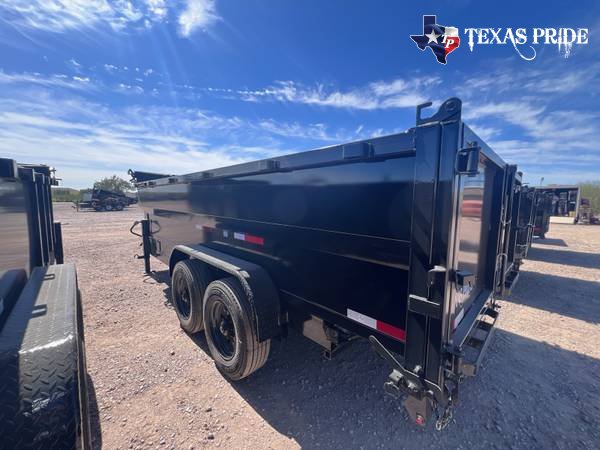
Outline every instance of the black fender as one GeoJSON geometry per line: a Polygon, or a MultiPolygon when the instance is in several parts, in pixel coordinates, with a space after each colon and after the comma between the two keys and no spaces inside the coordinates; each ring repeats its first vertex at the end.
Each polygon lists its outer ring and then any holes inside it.
{"type": "Polygon", "coordinates": [[[35,267],[0,332],[0,448],[91,448],[82,314],[75,267],[71,264],[35,267]]]}
{"type": "Polygon", "coordinates": [[[236,277],[240,283],[250,303],[253,315],[253,323],[260,343],[281,334],[280,303],[277,289],[271,278],[265,269],[258,265],[202,245],[176,245],[172,251],[169,262],[170,274],[177,262],[187,257],[199,260],[221,271],[236,277]]]}

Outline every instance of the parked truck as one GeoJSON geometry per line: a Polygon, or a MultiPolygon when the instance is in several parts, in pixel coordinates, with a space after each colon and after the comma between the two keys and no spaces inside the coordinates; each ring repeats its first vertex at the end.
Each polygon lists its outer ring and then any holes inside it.
{"type": "Polygon", "coordinates": [[[0,443],[0,448],[79,449],[90,449],[87,385],[81,304],[75,265],[63,263],[61,223],[54,222],[51,187],[56,182],[48,165],[17,164],[13,159],[0,158],[0,443]]]}
{"type": "Polygon", "coordinates": [[[374,350],[389,363],[391,371],[384,388],[389,393],[402,398],[412,420],[423,426],[433,414],[438,430],[449,422],[462,379],[476,373],[491,337],[498,314],[496,299],[506,293],[517,268],[506,255],[515,249],[509,225],[517,176],[516,167],[507,164],[461,120],[462,101],[451,97],[430,117],[421,116],[428,103],[417,107],[416,126],[405,132],[321,149],[177,176],[131,171],[145,216],[140,224],[146,272],[150,272],[151,255],[168,265],[171,278],[172,300],[182,328],[189,333],[204,331],[216,367],[230,380],[244,379],[266,363],[272,340],[285,336],[289,329],[295,329],[322,346],[328,357],[355,335],[369,340],[374,350]]]}

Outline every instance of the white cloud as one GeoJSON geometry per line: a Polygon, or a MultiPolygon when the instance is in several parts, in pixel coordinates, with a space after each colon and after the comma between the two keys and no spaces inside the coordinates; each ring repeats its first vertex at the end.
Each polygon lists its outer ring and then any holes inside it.
{"type": "Polygon", "coordinates": [[[186,7],[180,15],[178,21],[180,34],[185,37],[189,37],[195,30],[204,30],[211,25],[220,19],[216,11],[215,0],[186,0],[186,7]]]}
{"type": "MultiPolygon", "coordinates": [[[[417,78],[409,80],[396,79],[389,82],[379,81],[371,83],[366,86],[343,91],[329,89],[321,84],[311,87],[292,81],[279,81],[266,88],[257,90],[239,90],[234,92],[243,100],[255,102],[266,101],[278,101],[339,108],[362,110],[368,110],[413,107],[428,100],[426,94],[429,87],[439,83],[439,78],[433,77],[424,83],[417,78]]],[[[214,88],[209,88],[207,91],[227,96],[231,95],[230,90],[214,88]]]]}
{"type": "Polygon", "coordinates": [[[11,73],[6,73],[0,70],[0,85],[4,84],[9,85],[15,85],[19,84],[26,85],[35,85],[47,87],[80,90],[87,90],[95,88],[90,82],[90,78],[76,76],[70,77],[64,74],[56,74],[44,75],[35,72],[11,73]]]}
{"type": "Polygon", "coordinates": [[[0,154],[22,162],[47,163],[57,168],[65,186],[82,188],[89,186],[94,180],[106,174],[116,173],[123,176],[128,168],[167,173],[186,173],[234,164],[241,162],[288,153],[294,148],[301,149],[316,147],[328,142],[355,139],[355,134],[341,130],[330,131],[326,125],[317,123],[304,125],[267,119],[248,120],[235,116],[225,116],[194,108],[179,108],[163,106],[130,106],[122,108],[109,107],[73,96],[61,97],[38,89],[21,91],[17,98],[0,98],[0,154]],[[295,147],[290,148],[288,142],[292,142],[295,147]]]}
{"type": "Polygon", "coordinates": [[[0,11],[7,22],[16,27],[24,29],[34,29],[49,32],[62,33],[73,30],[99,29],[104,26],[114,31],[122,31],[128,29],[147,29],[158,23],[167,23],[171,17],[177,19],[181,36],[189,37],[195,30],[207,28],[219,19],[214,0],[186,0],[185,5],[181,2],[167,2],[163,0],[0,0],[0,11]]]}

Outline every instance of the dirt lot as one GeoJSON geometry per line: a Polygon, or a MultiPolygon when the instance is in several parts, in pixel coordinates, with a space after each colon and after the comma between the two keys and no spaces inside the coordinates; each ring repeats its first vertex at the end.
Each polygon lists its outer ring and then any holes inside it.
{"type": "Polygon", "coordinates": [[[536,240],[513,295],[502,304],[500,325],[479,375],[463,384],[461,403],[454,413],[455,420],[444,432],[418,428],[408,422],[400,405],[381,390],[389,369],[370,349],[366,342],[357,342],[330,361],[323,360],[319,348],[296,334],[273,346],[268,364],[249,379],[232,385],[221,377],[207,354],[203,335],[191,337],[182,332],[168,300],[169,288],[164,266],[153,260],[156,277],[144,277],[142,261],[132,259],[138,249],[138,240],[127,232],[132,221],[142,216],[138,208],[116,213],[75,212],[66,204],[57,204],[55,217],[63,223],[66,260],[76,263],[84,304],[87,354],[96,448],[194,448],[213,447],[238,448],[452,448],[495,447],[542,448],[600,448],[600,227],[552,224],[545,241],[536,240]]]}

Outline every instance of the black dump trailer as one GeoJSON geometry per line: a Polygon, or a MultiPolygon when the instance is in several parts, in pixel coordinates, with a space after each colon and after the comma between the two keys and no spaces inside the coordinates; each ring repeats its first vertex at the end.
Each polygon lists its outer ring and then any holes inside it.
{"type": "Polygon", "coordinates": [[[533,235],[545,240],[545,234],[549,231],[550,223],[550,218],[552,215],[556,204],[553,193],[535,188],[534,209],[535,207],[534,216],[534,222],[533,235]]]}
{"type": "Polygon", "coordinates": [[[550,195],[552,199],[552,208],[551,215],[559,217],[573,217],[573,223],[577,223],[579,218],[579,209],[581,202],[581,196],[580,187],[576,185],[559,185],[551,184],[546,186],[542,186],[535,188],[541,193],[545,193],[550,195]]]}
{"type": "Polygon", "coordinates": [[[434,115],[422,118],[422,110],[432,104],[418,105],[416,126],[403,133],[180,176],[164,176],[132,171],[145,217],[141,224],[146,270],[150,271],[150,254],[170,266],[173,302],[182,327],[190,333],[205,330],[209,350],[219,370],[232,381],[246,377],[267,362],[271,339],[283,336],[292,327],[323,346],[328,356],[354,335],[369,339],[374,350],[390,364],[391,372],[385,390],[404,399],[407,410],[414,421],[421,425],[435,412],[437,429],[447,425],[463,377],[475,374],[488,345],[498,313],[495,299],[506,292],[509,215],[517,167],[508,165],[461,120],[461,100],[454,98],[445,101],[434,115]]]}
{"type": "Polygon", "coordinates": [[[83,195],[82,201],[77,203],[77,209],[91,208],[97,211],[121,211],[132,204],[137,203],[137,198],[132,195],[128,195],[123,193],[103,189],[95,188],[92,191],[83,195]]]}
{"type": "Polygon", "coordinates": [[[526,185],[522,185],[519,191],[519,207],[516,226],[517,231],[516,236],[515,261],[520,267],[527,255],[532,243],[534,226],[535,212],[535,188],[526,185]]]}
{"type": "Polygon", "coordinates": [[[533,240],[535,189],[522,183],[522,173],[516,171],[516,166],[509,166],[507,188],[511,191],[507,193],[505,205],[508,209],[508,225],[506,229],[507,234],[504,238],[505,248],[502,256],[505,274],[505,288],[504,295],[509,294],[518,279],[520,267],[526,257],[533,240]]]}
{"type": "Polygon", "coordinates": [[[131,198],[122,193],[108,190],[95,188],[92,192],[91,203],[92,208],[97,211],[121,211],[126,207],[133,203],[131,198]]]}
{"type": "Polygon", "coordinates": [[[50,187],[55,181],[49,166],[17,164],[13,159],[0,159],[0,286],[0,448],[72,449],[90,448],[90,438],[82,315],[75,266],[63,263],[61,224],[54,222],[50,187]]]}

